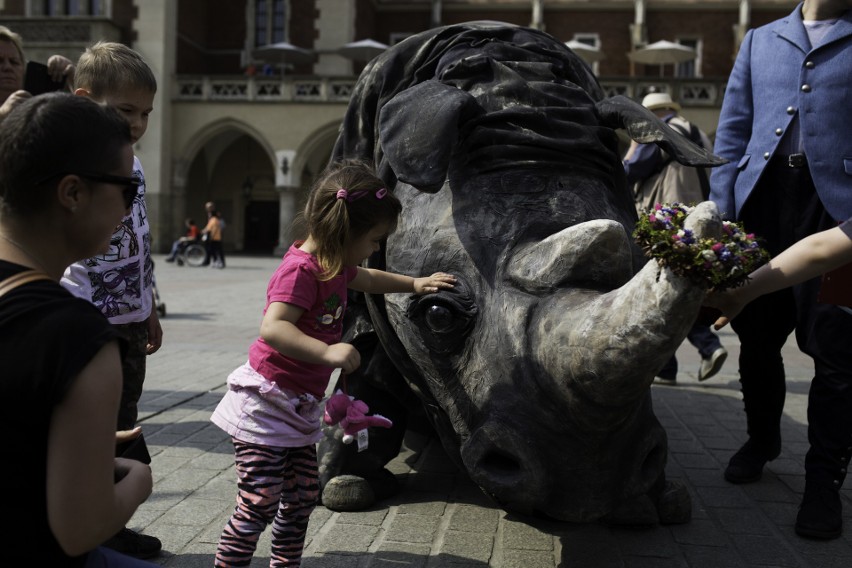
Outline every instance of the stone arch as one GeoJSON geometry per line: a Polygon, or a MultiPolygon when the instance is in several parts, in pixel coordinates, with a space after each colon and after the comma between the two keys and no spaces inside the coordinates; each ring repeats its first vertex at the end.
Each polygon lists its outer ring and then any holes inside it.
{"type": "Polygon", "coordinates": [[[335,120],[318,127],[304,140],[297,150],[294,168],[302,176],[303,186],[309,187],[314,177],[326,166],[339,133],[341,121],[335,120]]]}
{"type": "MultiPolygon", "coordinates": [[[[273,252],[279,234],[278,191],[276,185],[277,161],[275,151],[270,143],[257,129],[246,123],[232,118],[224,118],[207,124],[191,137],[176,161],[174,178],[175,196],[172,212],[173,227],[183,227],[183,218],[204,216],[204,202],[213,201],[225,220],[224,245],[226,250],[239,251],[273,252]]],[[[201,222],[206,223],[206,217],[202,217],[201,222]]]]}
{"type": "Polygon", "coordinates": [[[237,133],[248,136],[255,140],[264,150],[272,167],[276,168],[276,157],[274,149],[261,133],[250,124],[230,117],[226,117],[216,121],[209,123],[189,138],[189,143],[179,154],[175,166],[175,185],[180,185],[186,169],[193,159],[213,140],[224,135],[237,133]]]}

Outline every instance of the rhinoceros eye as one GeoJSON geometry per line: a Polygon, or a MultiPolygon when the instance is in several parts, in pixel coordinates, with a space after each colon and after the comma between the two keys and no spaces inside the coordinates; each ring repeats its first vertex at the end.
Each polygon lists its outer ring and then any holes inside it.
{"type": "Polygon", "coordinates": [[[407,315],[418,330],[422,339],[431,351],[435,353],[450,354],[463,347],[466,339],[476,320],[477,306],[458,283],[454,290],[419,297],[409,306],[407,315]]]}
{"type": "Polygon", "coordinates": [[[425,309],[424,318],[426,323],[431,330],[436,333],[440,333],[452,331],[455,323],[452,312],[446,307],[439,305],[432,305],[425,309]]]}

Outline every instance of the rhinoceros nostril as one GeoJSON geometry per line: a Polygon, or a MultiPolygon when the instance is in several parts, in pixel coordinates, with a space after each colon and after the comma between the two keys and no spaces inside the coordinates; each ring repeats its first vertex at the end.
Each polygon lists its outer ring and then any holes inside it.
{"type": "Polygon", "coordinates": [[[516,477],[522,473],[522,467],[516,458],[500,451],[491,451],[484,454],[480,459],[478,463],[479,467],[484,471],[489,473],[495,480],[499,479],[503,482],[510,482],[516,477]]]}

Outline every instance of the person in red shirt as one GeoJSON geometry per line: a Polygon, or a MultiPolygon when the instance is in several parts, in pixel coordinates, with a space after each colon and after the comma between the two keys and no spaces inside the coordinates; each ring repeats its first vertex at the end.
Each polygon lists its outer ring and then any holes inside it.
{"type": "Polygon", "coordinates": [[[200,231],[193,219],[187,218],[185,221],[185,225],[187,229],[186,234],[174,241],[170,252],[165,260],[168,262],[174,262],[177,255],[185,247],[190,243],[198,240],[200,235],[200,231]]]}

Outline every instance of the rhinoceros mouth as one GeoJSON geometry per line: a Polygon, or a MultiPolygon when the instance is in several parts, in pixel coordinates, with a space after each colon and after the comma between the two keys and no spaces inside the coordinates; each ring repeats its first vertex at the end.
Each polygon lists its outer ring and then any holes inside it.
{"type": "Polygon", "coordinates": [[[519,438],[517,428],[503,421],[498,423],[492,420],[473,431],[461,450],[462,460],[471,478],[485,494],[502,508],[516,514],[549,519],[562,522],[590,522],[598,520],[608,511],[635,499],[649,499],[653,504],[655,488],[659,486],[666,459],[666,434],[654,416],[637,412],[634,419],[620,429],[598,437],[590,436],[586,440],[575,439],[565,445],[572,450],[552,454],[560,438],[571,437],[555,424],[549,429],[553,435],[548,439],[543,431],[540,439],[531,439],[529,431],[524,438],[519,438]],[[624,451],[618,454],[603,456],[594,451],[603,438],[617,441],[624,451]]]}

